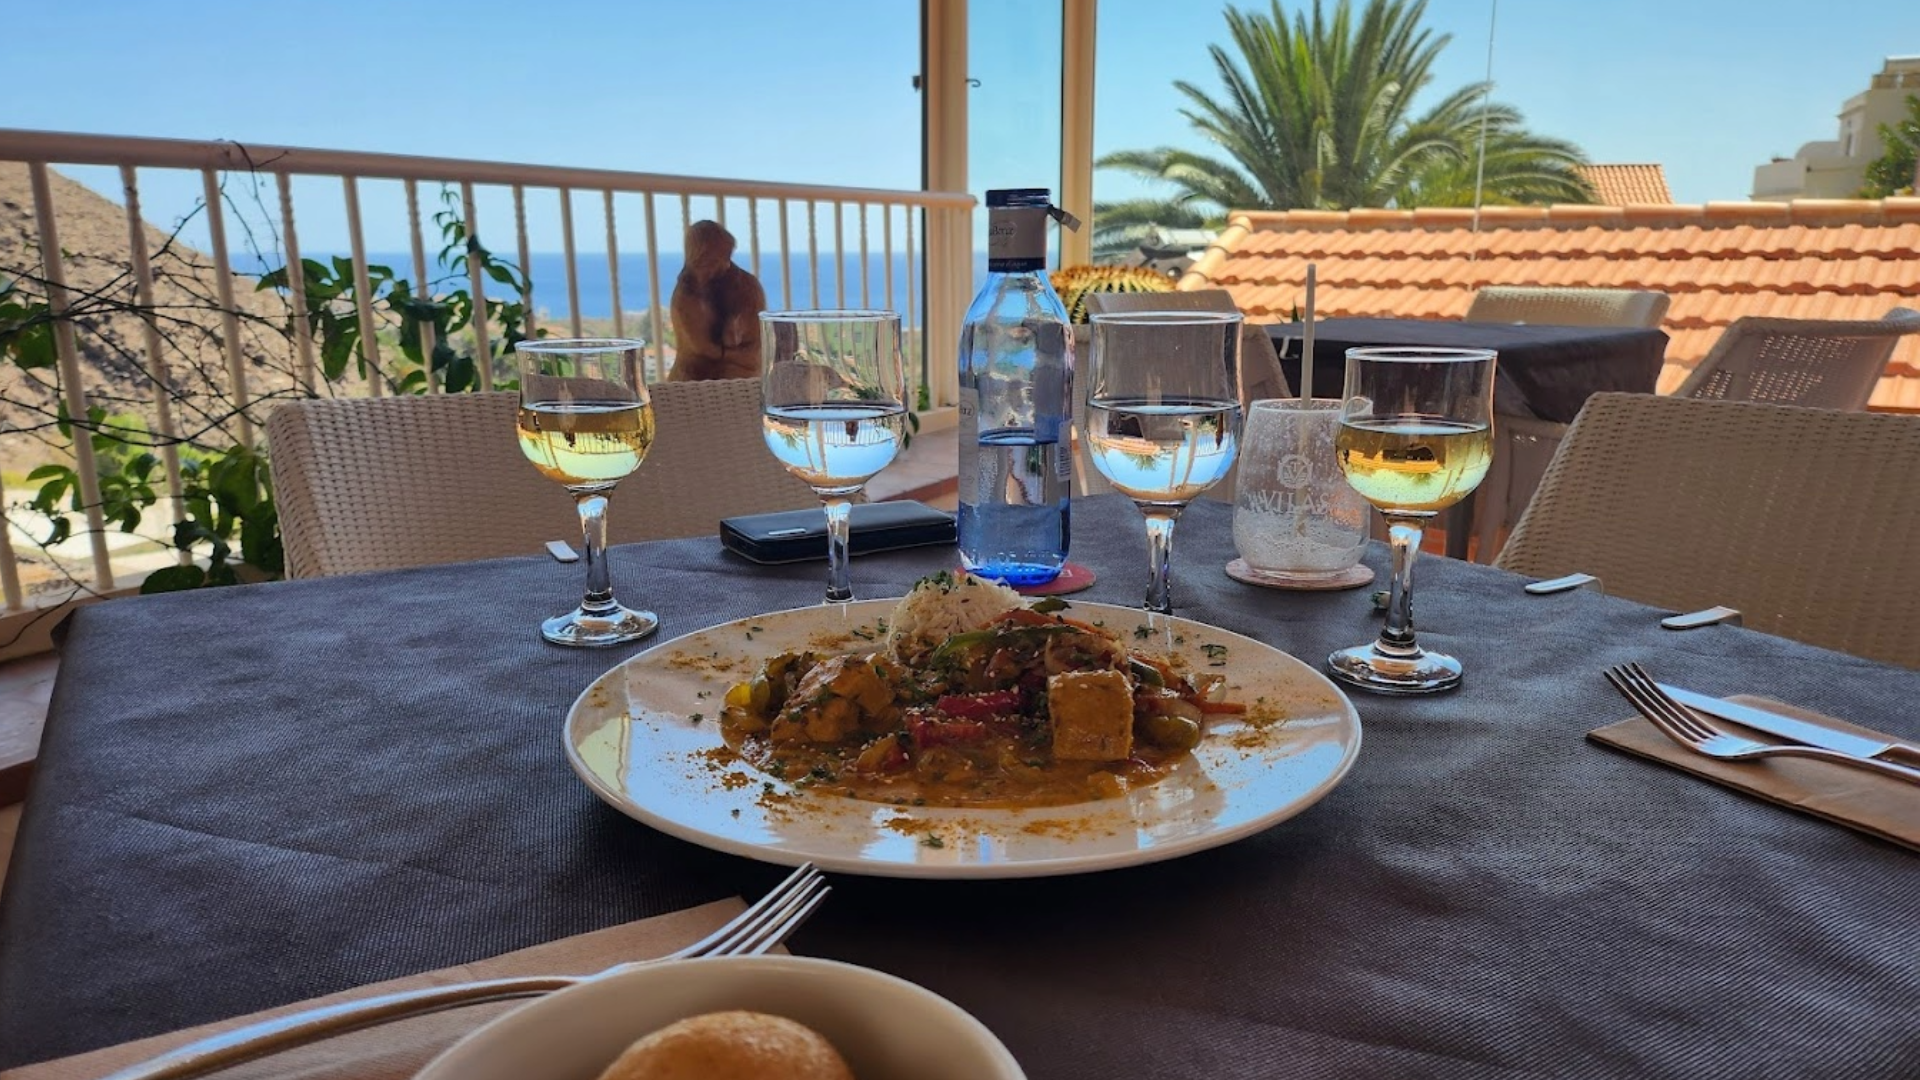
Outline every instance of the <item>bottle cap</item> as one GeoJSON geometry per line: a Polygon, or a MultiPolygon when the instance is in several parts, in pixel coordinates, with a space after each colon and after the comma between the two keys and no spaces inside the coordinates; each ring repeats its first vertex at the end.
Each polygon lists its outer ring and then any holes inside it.
{"type": "Polygon", "coordinates": [[[1024,208],[1047,209],[1051,207],[1051,191],[1047,188],[1024,188],[1022,189],[991,189],[986,194],[986,205],[988,209],[1013,208],[1024,208]]]}

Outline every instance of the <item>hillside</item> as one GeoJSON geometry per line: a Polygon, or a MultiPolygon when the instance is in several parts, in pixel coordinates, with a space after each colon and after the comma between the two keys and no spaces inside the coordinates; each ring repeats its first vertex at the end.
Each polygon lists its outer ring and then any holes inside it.
{"type": "MultiPolygon", "coordinates": [[[[83,388],[90,402],[114,412],[137,413],[153,423],[154,387],[147,375],[145,340],[130,267],[128,226],[124,208],[56,172],[51,178],[56,219],[75,316],[75,342],[83,370],[83,388]]],[[[145,233],[155,279],[155,320],[164,341],[162,353],[174,391],[183,401],[175,408],[181,433],[220,443],[221,401],[228,383],[214,269],[210,257],[170,239],[165,231],[147,223],[145,233]]],[[[23,372],[9,364],[0,370],[0,469],[16,472],[56,453],[43,439],[61,440],[48,426],[56,398],[52,371],[23,372]]],[[[235,275],[234,292],[242,313],[240,343],[254,394],[289,389],[293,384],[285,306],[277,296],[256,292],[253,279],[235,275]]],[[[0,162],[0,279],[18,280],[34,296],[45,296],[31,182],[26,165],[0,162]]]]}

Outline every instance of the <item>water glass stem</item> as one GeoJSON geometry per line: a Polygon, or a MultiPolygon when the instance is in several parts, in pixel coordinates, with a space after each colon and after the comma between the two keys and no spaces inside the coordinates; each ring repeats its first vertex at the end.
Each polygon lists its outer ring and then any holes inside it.
{"type": "Polygon", "coordinates": [[[1144,606],[1149,612],[1171,613],[1170,584],[1170,565],[1174,529],[1181,507],[1141,506],[1145,518],[1150,566],[1150,577],[1144,606]]]}
{"type": "Polygon", "coordinates": [[[587,583],[580,610],[587,615],[601,615],[617,609],[605,554],[607,495],[596,492],[575,492],[575,500],[581,521],[587,573],[587,583]]]}
{"type": "Polygon", "coordinates": [[[839,496],[823,496],[827,527],[829,571],[826,601],[830,603],[844,603],[854,599],[850,584],[848,543],[849,539],[850,502],[847,498],[839,496]]]}
{"type": "Polygon", "coordinates": [[[1416,642],[1412,618],[1412,583],[1413,567],[1422,540],[1424,519],[1418,516],[1386,514],[1393,563],[1389,602],[1384,625],[1375,646],[1376,652],[1396,658],[1417,657],[1421,651],[1416,642]]]}

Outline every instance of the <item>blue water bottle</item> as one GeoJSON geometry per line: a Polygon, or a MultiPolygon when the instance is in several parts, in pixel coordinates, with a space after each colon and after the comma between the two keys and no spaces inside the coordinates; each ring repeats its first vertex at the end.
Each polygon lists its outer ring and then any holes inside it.
{"type": "Polygon", "coordinates": [[[1071,464],[1072,340],[1067,314],[1045,271],[1048,218],[1054,213],[1048,189],[989,190],[988,275],[984,286],[967,311],[959,339],[959,488],[958,543],[962,563],[970,572],[1015,586],[1042,585],[1058,576],[1068,556],[1071,464]]]}

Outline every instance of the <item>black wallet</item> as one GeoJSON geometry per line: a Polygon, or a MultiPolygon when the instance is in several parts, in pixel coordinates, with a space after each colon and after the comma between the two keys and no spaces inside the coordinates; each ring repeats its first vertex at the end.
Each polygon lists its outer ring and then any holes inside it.
{"type": "MultiPolygon", "coordinates": [[[[773,564],[826,559],[827,551],[825,512],[821,508],[726,518],[719,523],[723,547],[756,563],[773,564]]],[[[850,508],[849,551],[852,555],[929,545],[954,544],[958,538],[954,516],[918,501],[888,501],[855,504],[850,508]]]]}

